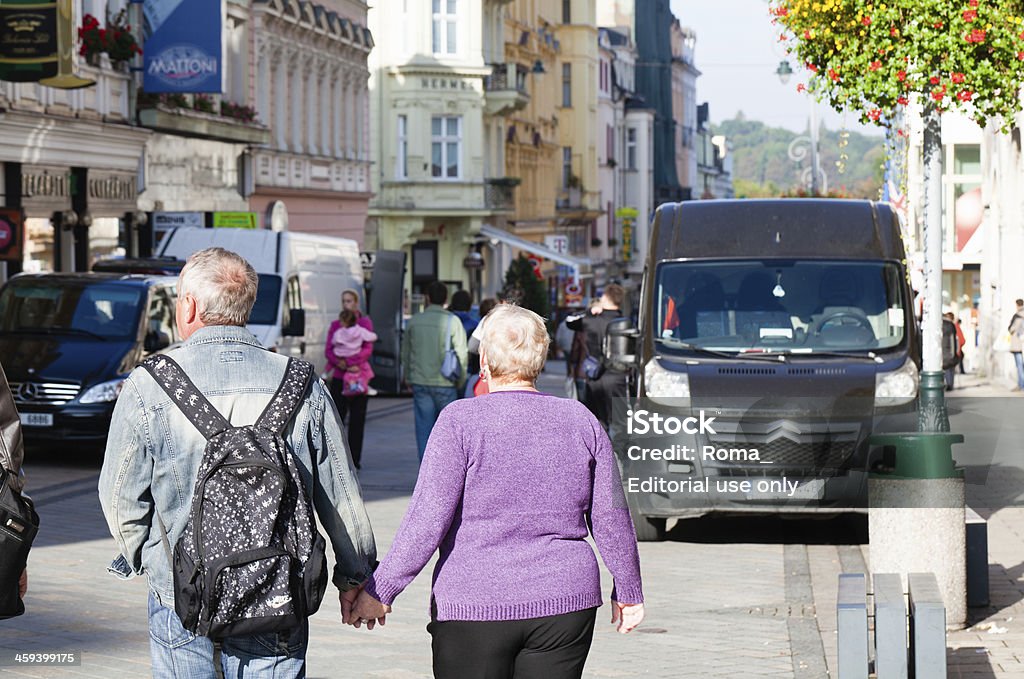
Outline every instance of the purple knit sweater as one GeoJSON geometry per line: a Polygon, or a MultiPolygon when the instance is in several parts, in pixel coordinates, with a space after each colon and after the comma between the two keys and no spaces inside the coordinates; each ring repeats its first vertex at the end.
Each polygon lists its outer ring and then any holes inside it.
{"type": "Polygon", "coordinates": [[[601,605],[599,568],[588,538],[588,518],[596,545],[615,581],[611,596],[622,604],[643,602],[637,543],[610,442],[597,420],[577,401],[526,391],[511,391],[456,401],[443,410],[431,433],[411,502],[390,550],[366,584],[366,592],[388,605],[415,578],[438,548],[441,554],[433,575],[432,606],[435,620],[515,620],[563,614],[601,605]]]}

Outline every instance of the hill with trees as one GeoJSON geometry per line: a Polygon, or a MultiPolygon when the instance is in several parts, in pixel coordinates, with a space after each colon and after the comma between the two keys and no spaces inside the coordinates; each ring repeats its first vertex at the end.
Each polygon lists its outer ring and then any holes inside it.
{"type": "MultiPolygon", "coordinates": [[[[734,189],[737,197],[771,197],[787,194],[795,194],[802,185],[800,180],[803,169],[811,166],[809,153],[799,164],[789,158],[790,144],[800,135],[788,129],[768,126],[761,122],[747,119],[741,111],[735,118],[713,126],[714,134],[723,134],[731,144],[733,152],[733,177],[734,189]]],[[[819,138],[820,164],[828,176],[828,192],[858,198],[878,199],[882,185],[884,156],[884,137],[865,136],[856,132],[846,132],[846,146],[841,146],[844,137],[841,131],[829,130],[822,125],[819,138]],[[844,170],[841,174],[837,165],[845,152],[844,170]]]]}

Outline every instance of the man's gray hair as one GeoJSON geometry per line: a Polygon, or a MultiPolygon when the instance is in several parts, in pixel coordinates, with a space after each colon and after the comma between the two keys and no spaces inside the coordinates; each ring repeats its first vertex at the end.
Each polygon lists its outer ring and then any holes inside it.
{"type": "Polygon", "coordinates": [[[247,322],[256,298],[258,278],[252,266],[238,254],[219,247],[211,247],[197,252],[189,257],[179,276],[178,295],[191,294],[197,301],[200,320],[206,325],[244,326],[247,322]]]}

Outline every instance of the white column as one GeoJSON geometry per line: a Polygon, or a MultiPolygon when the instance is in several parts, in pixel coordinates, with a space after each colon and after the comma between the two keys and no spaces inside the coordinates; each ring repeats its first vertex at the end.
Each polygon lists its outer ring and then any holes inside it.
{"type": "Polygon", "coordinates": [[[269,48],[266,42],[262,40],[258,43],[257,55],[257,96],[256,107],[259,121],[266,125],[271,125],[270,94],[273,85],[269,65],[269,48]]]}
{"type": "Polygon", "coordinates": [[[318,72],[320,64],[319,60],[310,59],[307,64],[306,77],[306,119],[305,124],[306,130],[307,152],[311,155],[319,155],[318,130],[318,120],[317,115],[318,111],[319,95],[318,89],[319,85],[318,72]]]}
{"type": "Polygon", "coordinates": [[[343,158],[342,126],[342,81],[336,76],[336,70],[331,79],[330,100],[330,104],[327,109],[330,119],[333,156],[337,158],[343,158]]]}
{"type": "Polygon", "coordinates": [[[350,73],[346,80],[343,102],[345,134],[345,157],[350,159],[354,157],[354,94],[355,89],[352,77],[350,73]]]}
{"type": "Polygon", "coordinates": [[[291,149],[294,153],[302,154],[304,149],[303,142],[303,119],[305,100],[303,94],[303,87],[304,81],[302,69],[304,65],[301,61],[297,52],[293,52],[289,65],[291,86],[289,100],[291,104],[290,108],[291,120],[291,149]]]}
{"type": "Polygon", "coordinates": [[[273,90],[274,102],[274,113],[273,124],[275,139],[275,145],[278,150],[285,151],[288,147],[287,139],[288,127],[288,111],[287,106],[288,98],[288,78],[287,71],[288,59],[283,50],[276,50],[274,54],[274,86],[273,90]]]}

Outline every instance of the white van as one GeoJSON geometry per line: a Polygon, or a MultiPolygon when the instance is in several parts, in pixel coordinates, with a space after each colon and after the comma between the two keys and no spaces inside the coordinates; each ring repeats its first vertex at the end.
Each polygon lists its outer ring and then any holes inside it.
{"type": "Polygon", "coordinates": [[[337,319],[341,309],[341,291],[350,288],[363,293],[363,273],[357,244],[354,240],[305,233],[227,228],[206,229],[181,227],[169,230],[159,244],[156,255],[184,260],[198,250],[218,246],[237,253],[250,262],[259,275],[259,289],[248,327],[264,346],[283,354],[309,360],[320,373],[326,366],[324,351],[327,331],[332,320],[337,319]]]}

